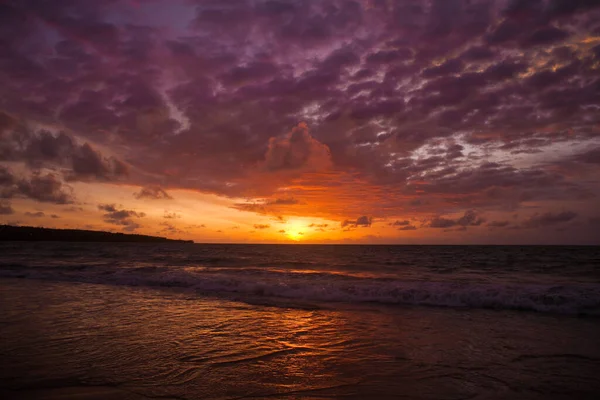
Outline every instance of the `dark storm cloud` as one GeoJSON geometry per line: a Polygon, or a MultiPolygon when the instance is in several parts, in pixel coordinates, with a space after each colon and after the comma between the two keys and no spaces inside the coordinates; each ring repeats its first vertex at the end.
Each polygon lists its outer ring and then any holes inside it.
{"type": "Polygon", "coordinates": [[[71,188],[61,182],[55,175],[51,174],[44,175],[40,174],[34,174],[28,179],[22,179],[17,184],[17,193],[26,197],[42,202],[46,202],[60,204],[67,204],[72,203],[74,199],[71,188]]]}
{"type": "Polygon", "coordinates": [[[0,198],[28,198],[42,202],[61,204],[67,204],[75,202],[72,188],[64,183],[53,174],[43,174],[39,172],[34,172],[28,177],[17,177],[7,168],[0,166],[0,198]]]}
{"type": "Polygon", "coordinates": [[[40,130],[36,132],[23,125],[16,125],[11,129],[5,129],[1,135],[3,141],[0,147],[0,161],[23,161],[29,164],[32,168],[62,166],[66,168],[65,177],[69,180],[87,180],[92,179],[109,180],[128,174],[128,167],[122,162],[113,157],[104,157],[88,143],[78,144],[73,137],[61,132],[55,134],[47,130],[40,130]]]}
{"type": "Polygon", "coordinates": [[[436,217],[430,220],[427,226],[431,228],[448,228],[456,226],[463,227],[465,228],[469,226],[478,226],[485,222],[485,219],[481,218],[476,211],[470,210],[466,211],[462,217],[456,219],[452,219],[441,217],[436,217]]]}
{"type": "Polygon", "coordinates": [[[570,211],[564,211],[559,213],[554,213],[550,212],[539,214],[541,213],[536,213],[522,222],[521,226],[524,228],[537,228],[555,225],[563,223],[568,222],[576,218],[578,215],[577,213],[570,211]]]}
{"type": "Polygon", "coordinates": [[[573,157],[573,160],[576,161],[591,164],[600,164],[600,148],[596,148],[583,153],[577,155],[573,157]]]}
{"type": "Polygon", "coordinates": [[[580,12],[600,7],[597,1],[593,0],[550,0],[546,10],[550,16],[554,17],[567,16],[580,12]]]}
{"type": "Polygon", "coordinates": [[[119,226],[123,226],[123,231],[134,231],[141,226],[135,222],[134,218],[138,219],[146,216],[146,214],[142,212],[138,212],[131,210],[122,209],[115,204],[99,204],[98,209],[104,212],[103,217],[105,222],[119,226]]]}
{"type": "Polygon", "coordinates": [[[552,187],[552,191],[557,193],[570,191],[574,187],[566,183],[563,176],[547,172],[541,169],[517,169],[511,166],[502,165],[497,163],[485,163],[474,169],[466,169],[450,175],[436,178],[425,184],[418,184],[418,189],[428,193],[466,194],[473,193],[478,193],[495,188],[500,188],[517,190],[536,189],[542,192],[549,187],[552,187]]]}
{"type": "Polygon", "coordinates": [[[174,199],[166,191],[159,187],[153,186],[148,187],[144,187],[138,192],[134,193],[134,197],[138,199],[156,199],[154,200],[163,199],[167,199],[169,200],[174,199]]]}
{"type": "Polygon", "coordinates": [[[451,227],[457,225],[456,220],[453,220],[441,217],[435,217],[430,221],[429,226],[429,227],[434,228],[446,228],[451,227]]]}
{"type": "Polygon", "coordinates": [[[107,180],[116,177],[128,174],[128,167],[123,163],[113,157],[109,158],[104,158],[87,143],[85,143],[72,154],[72,163],[73,175],[69,178],[74,179],[79,179],[94,178],[102,180],[107,180]]]}
{"type": "Polygon", "coordinates": [[[471,61],[476,61],[492,59],[495,55],[494,51],[492,51],[489,47],[485,46],[480,46],[476,45],[471,47],[461,54],[460,58],[464,60],[471,61]]]}
{"type": "Polygon", "coordinates": [[[1,166],[0,167],[0,186],[5,188],[11,185],[16,182],[16,179],[12,173],[8,168],[1,166]]]}
{"type": "Polygon", "coordinates": [[[570,34],[566,31],[552,26],[548,27],[542,28],[534,32],[528,37],[523,41],[523,45],[528,46],[533,46],[551,44],[557,42],[564,41],[570,34]]]}

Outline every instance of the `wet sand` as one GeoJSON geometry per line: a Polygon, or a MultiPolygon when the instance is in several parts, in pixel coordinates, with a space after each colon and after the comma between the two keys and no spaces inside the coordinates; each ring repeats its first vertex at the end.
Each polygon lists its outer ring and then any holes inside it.
{"type": "Polygon", "coordinates": [[[441,308],[355,305],[313,305],[312,309],[266,305],[205,297],[192,293],[179,293],[169,290],[2,278],[0,282],[0,360],[0,393],[3,399],[140,399],[149,398],[176,399],[295,398],[328,399],[334,398],[483,399],[593,399],[600,395],[600,385],[596,372],[600,370],[600,344],[597,339],[600,323],[598,319],[524,312],[441,308]]]}
{"type": "Polygon", "coordinates": [[[9,399],[16,398],[26,400],[77,400],[140,400],[147,399],[147,397],[125,391],[119,389],[106,386],[99,386],[97,387],[71,387],[51,388],[27,390],[28,389],[14,390],[0,390],[0,397],[4,399],[9,399]]]}

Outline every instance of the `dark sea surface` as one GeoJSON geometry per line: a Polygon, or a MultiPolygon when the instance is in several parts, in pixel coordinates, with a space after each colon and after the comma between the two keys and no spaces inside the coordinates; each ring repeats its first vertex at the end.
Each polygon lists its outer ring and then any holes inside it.
{"type": "Polygon", "coordinates": [[[0,242],[0,397],[10,399],[83,398],[87,399],[154,398],[176,399],[295,398],[522,399],[600,398],[600,247],[519,246],[366,246],[37,243],[0,242]]]}

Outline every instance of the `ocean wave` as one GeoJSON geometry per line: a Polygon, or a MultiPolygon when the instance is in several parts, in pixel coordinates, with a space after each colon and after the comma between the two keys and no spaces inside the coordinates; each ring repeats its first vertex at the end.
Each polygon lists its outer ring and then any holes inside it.
{"type": "Polygon", "coordinates": [[[600,284],[566,284],[562,285],[431,281],[407,280],[360,277],[326,273],[303,273],[253,269],[242,271],[188,267],[144,266],[132,268],[118,268],[78,265],[46,268],[14,264],[0,266],[0,277],[23,278],[132,286],[182,288],[193,290],[201,294],[220,295],[234,295],[242,301],[245,297],[267,297],[273,299],[270,304],[277,305],[276,298],[324,302],[370,303],[448,307],[457,307],[518,310],[566,314],[580,314],[600,316],[600,284]]]}

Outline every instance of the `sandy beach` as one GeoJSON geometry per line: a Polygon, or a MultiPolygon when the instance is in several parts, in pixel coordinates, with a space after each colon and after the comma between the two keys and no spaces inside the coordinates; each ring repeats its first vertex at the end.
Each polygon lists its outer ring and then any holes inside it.
{"type": "Polygon", "coordinates": [[[600,364],[600,346],[596,338],[600,322],[595,318],[535,314],[526,312],[399,307],[313,304],[313,310],[251,304],[162,290],[75,283],[63,283],[4,278],[0,283],[1,388],[3,399],[134,399],[157,398],[174,399],[295,398],[377,398],[454,399],[469,397],[492,399],[512,398],[541,399],[596,398],[600,388],[595,374],[600,364]]]}

